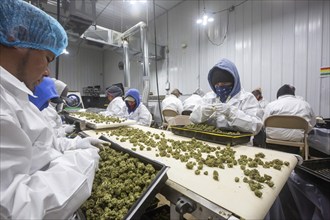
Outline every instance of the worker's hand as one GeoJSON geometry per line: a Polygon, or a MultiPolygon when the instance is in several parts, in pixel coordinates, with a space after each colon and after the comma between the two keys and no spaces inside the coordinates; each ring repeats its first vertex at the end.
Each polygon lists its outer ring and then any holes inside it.
{"type": "Polygon", "coordinates": [[[87,137],[77,141],[77,147],[76,145],[77,150],[79,148],[83,149],[90,148],[97,148],[102,146],[102,144],[107,144],[108,142],[103,141],[99,139],[91,137],[87,137]]]}
{"type": "Polygon", "coordinates": [[[70,134],[75,130],[75,126],[73,125],[66,125],[65,128],[65,132],[66,134],[70,134]]]}
{"type": "Polygon", "coordinates": [[[230,105],[229,105],[225,103],[217,103],[215,106],[215,110],[217,115],[225,115],[223,116],[228,117],[230,113],[231,109],[230,110],[230,105]]]}
{"type": "Polygon", "coordinates": [[[202,109],[202,113],[203,117],[208,118],[212,116],[212,115],[215,111],[216,110],[214,106],[212,105],[205,105],[207,106],[203,106],[202,109]]]}

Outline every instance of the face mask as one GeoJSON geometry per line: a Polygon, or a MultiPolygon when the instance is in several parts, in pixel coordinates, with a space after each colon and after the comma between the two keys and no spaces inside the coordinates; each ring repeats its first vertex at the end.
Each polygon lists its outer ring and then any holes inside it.
{"type": "Polygon", "coordinates": [[[215,86],[216,94],[220,97],[220,101],[223,103],[226,102],[227,99],[229,95],[232,90],[233,86],[231,85],[226,85],[222,86],[215,86]]]}

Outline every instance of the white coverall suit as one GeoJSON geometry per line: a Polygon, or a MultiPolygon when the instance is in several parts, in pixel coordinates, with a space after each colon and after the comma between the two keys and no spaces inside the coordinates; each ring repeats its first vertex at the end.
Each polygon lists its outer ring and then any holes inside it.
{"type": "MultiPolygon", "coordinates": [[[[292,95],[282,95],[276,100],[268,104],[265,109],[264,113],[263,120],[272,115],[293,115],[300,116],[306,119],[309,125],[309,130],[310,132],[316,123],[316,118],[314,113],[310,105],[305,101],[292,95]]],[[[292,129],[270,128],[266,128],[266,136],[274,139],[294,141],[300,141],[304,138],[304,133],[302,130],[292,129]]]]}
{"type": "Polygon", "coordinates": [[[223,59],[211,69],[209,73],[208,78],[212,92],[208,92],[203,98],[203,103],[194,109],[190,116],[190,120],[194,123],[201,123],[205,122],[219,128],[223,128],[256,134],[262,129],[262,122],[258,102],[252,93],[246,92],[241,88],[239,75],[235,65],[230,61],[226,59],[223,59]],[[233,87],[226,102],[222,103],[215,92],[215,87],[211,82],[213,71],[216,68],[221,69],[226,71],[232,75],[234,79],[233,87]]]}
{"type": "Polygon", "coordinates": [[[77,139],[56,138],[50,125],[47,123],[37,107],[29,101],[28,96],[33,93],[20,81],[0,66],[0,107],[1,111],[0,118],[0,154],[1,158],[0,163],[1,178],[0,191],[0,218],[25,219],[68,219],[82,204],[91,194],[92,185],[96,168],[98,164],[99,156],[96,149],[91,148],[74,150],[77,146],[77,139]]]}

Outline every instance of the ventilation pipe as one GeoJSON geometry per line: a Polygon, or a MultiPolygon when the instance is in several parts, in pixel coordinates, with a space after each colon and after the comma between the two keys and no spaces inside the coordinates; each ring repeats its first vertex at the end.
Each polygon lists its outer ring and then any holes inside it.
{"type": "Polygon", "coordinates": [[[130,63],[128,49],[128,44],[127,40],[124,40],[123,42],[124,58],[124,87],[126,87],[130,88],[130,63]]]}
{"type": "MultiPolygon", "coordinates": [[[[133,36],[136,32],[140,31],[141,48],[143,57],[143,85],[142,100],[143,104],[148,105],[148,99],[150,88],[150,80],[149,59],[148,45],[147,38],[147,26],[144,22],[140,22],[135,25],[120,35],[124,42],[129,36],[133,36]]],[[[126,64],[128,59],[128,45],[126,51],[124,46],[125,66],[125,75],[127,80],[130,80],[129,73],[130,75],[129,69],[129,65],[127,68],[126,64]]],[[[130,86],[130,81],[126,83],[130,86]]]]}

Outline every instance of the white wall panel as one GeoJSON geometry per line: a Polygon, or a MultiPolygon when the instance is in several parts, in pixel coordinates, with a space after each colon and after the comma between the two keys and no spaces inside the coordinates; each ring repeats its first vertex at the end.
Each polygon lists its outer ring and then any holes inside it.
{"type": "Polygon", "coordinates": [[[322,16],[322,8],[323,6],[322,1],[315,1],[309,3],[309,7],[308,30],[308,46],[307,50],[308,50],[307,56],[308,60],[306,81],[307,79],[307,86],[305,98],[314,107],[314,111],[319,112],[319,103],[320,99],[316,99],[320,93],[320,76],[321,58],[322,54],[320,53],[322,45],[322,35],[318,32],[321,30],[322,16]],[[309,88],[319,88],[317,89],[311,89],[309,88]]]}
{"type": "Polygon", "coordinates": [[[282,52],[283,50],[282,57],[282,84],[293,84],[294,80],[294,63],[295,55],[294,51],[295,45],[295,1],[284,1],[283,4],[283,34],[282,32],[283,37],[282,52]]]}
{"type": "MultiPolygon", "coordinates": [[[[252,86],[252,79],[253,81],[252,72],[252,52],[251,48],[252,42],[252,1],[247,1],[245,7],[241,7],[243,8],[243,23],[244,27],[243,38],[243,67],[241,70],[242,73],[244,73],[242,81],[243,88],[251,88],[252,86]]],[[[246,90],[249,91],[251,90],[246,90]]]]}
{"type": "Polygon", "coordinates": [[[271,44],[272,40],[271,29],[272,31],[271,24],[272,26],[271,17],[271,6],[270,2],[266,1],[262,1],[262,14],[261,18],[262,24],[262,33],[261,46],[262,50],[261,55],[262,53],[261,66],[261,87],[264,93],[265,93],[264,97],[268,100],[272,100],[276,98],[276,94],[271,93],[271,69],[272,65],[271,58],[271,52],[272,46],[271,44]]]}
{"type": "Polygon", "coordinates": [[[269,89],[271,94],[276,94],[278,89],[282,86],[282,47],[283,41],[282,43],[283,31],[283,21],[282,23],[283,17],[283,6],[282,1],[273,1],[271,5],[272,10],[271,11],[271,40],[270,45],[271,43],[271,71],[270,78],[271,82],[270,87],[269,89]]]}
{"type": "MultiPolygon", "coordinates": [[[[58,79],[66,83],[71,91],[76,91],[83,92],[83,87],[100,85],[103,89],[103,52],[97,49],[83,48],[76,46],[69,46],[67,50],[71,53],[67,55],[64,54],[60,56],[59,74],[58,79]]],[[[50,76],[55,77],[55,61],[51,66],[52,74],[50,76]]]]}
{"type": "Polygon", "coordinates": [[[106,51],[104,54],[103,60],[104,66],[104,87],[106,88],[113,84],[118,83],[124,83],[124,71],[119,69],[118,64],[121,60],[123,63],[123,55],[115,52],[113,51],[106,51]]]}
{"type": "MultiPolygon", "coordinates": [[[[119,53],[112,51],[106,51],[104,55],[104,61],[103,59],[105,72],[104,75],[104,80],[105,88],[113,84],[118,83],[122,83],[124,84],[124,70],[120,70],[118,67],[118,63],[123,60],[123,55],[119,53]]],[[[143,70],[140,62],[135,59],[131,59],[130,62],[130,88],[135,88],[139,90],[142,94],[143,88],[143,70]]],[[[125,93],[129,88],[124,86],[125,88],[125,93]]]]}
{"type": "MultiPolygon", "coordinates": [[[[228,31],[228,35],[225,41],[225,42],[227,46],[227,58],[233,61],[235,60],[236,50],[234,49],[236,46],[236,18],[235,13],[229,13],[229,18],[228,25],[229,23],[228,31]]],[[[226,1],[227,3],[226,7],[224,8],[229,8],[232,4],[230,1],[226,1]]]]}
{"type": "MultiPolygon", "coordinates": [[[[185,4],[184,8],[182,3],[169,12],[168,22],[170,39],[169,37],[169,58],[170,65],[169,74],[169,78],[171,85],[170,91],[174,88],[179,88],[184,93],[190,92],[196,88],[198,84],[198,78],[197,80],[198,72],[198,57],[196,51],[198,50],[196,42],[198,41],[198,30],[195,25],[195,20],[197,16],[197,2],[193,1],[189,4],[185,4]],[[187,79],[191,80],[191,83],[187,84],[186,81],[187,79]],[[191,16],[181,16],[189,14],[191,16]],[[182,45],[186,45],[188,47],[182,47],[182,45]]],[[[164,95],[165,91],[162,91],[164,95]]]]}
{"type": "MultiPolygon", "coordinates": [[[[261,6],[262,6],[261,1],[252,1],[252,23],[255,25],[252,25],[251,48],[251,62],[252,68],[251,66],[252,71],[251,80],[252,80],[251,85],[251,90],[261,87],[261,79],[262,75],[261,68],[261,59],[262,53],[261,55],[262,50],[260,42],[261,42],[262,35],[261,28],[261,15],[262,17],[261,6]]],[[[263,90],[265,89],[264,87],[263,90]]]]}
{"type": "Polygon", "coordinates": [[[308,49],[307,51],[308,45],[308,1],[300,0],[302,1],[296,2],[296,6],[295,11],[296,9],[295,26],[295,57],[294,64],[295,62],[294,81],[294,85],[296,88],[296,95],[303,96],[301,97],[306,97],[307,71],[307,57],[308,49]]]}
{"type": "MultiPolygon", "coordinates": [[[[321,29],[323,30],[318,32],[322,32],[322,56],[321,60],[322,60],[321,66],[330,66],[330,12],[330,1],[323,1],[323,17],[321,29]]],[[[318,94],[320,97],[320,104],[319,102],[320,110],[320,115],[330,118],[330,78],[329,76],[327,77],[321,78],[320,90],[320,94],[318,94]]]]}
{"type": "MultiPolygon", "coordinates": [[[[244,61],[244,7],[236,7],[233,13],[235,14],[236,20],[235,30],[236,34],[235,41],[236,39],[235,45],[235,49],[234,47],[236,53],[235,56],[235,60],[231,60],[235,63],[240,74],[241,85],[245,88],[245,78],[244,65],[243,67],[244,61]]],[[[237,3],[240,1],[236,1],[237,3]]]]}

